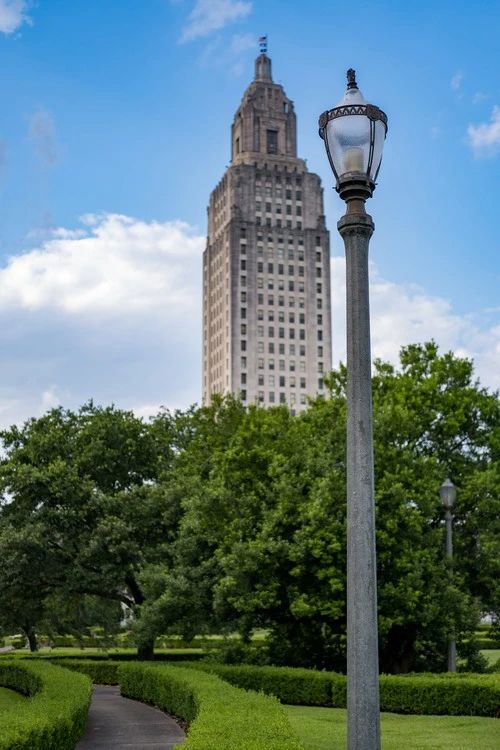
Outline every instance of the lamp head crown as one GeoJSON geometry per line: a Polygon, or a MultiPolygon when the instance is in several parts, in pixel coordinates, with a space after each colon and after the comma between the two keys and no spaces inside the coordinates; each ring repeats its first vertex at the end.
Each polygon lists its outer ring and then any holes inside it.
{"type": "Polygon", "coordinates": [[[347,71],[347,78],[348,84],[347,86],[348,90],[351,89],[358,89],[358,88],[355,76],[355,70],[351,68],[347,71]]]}

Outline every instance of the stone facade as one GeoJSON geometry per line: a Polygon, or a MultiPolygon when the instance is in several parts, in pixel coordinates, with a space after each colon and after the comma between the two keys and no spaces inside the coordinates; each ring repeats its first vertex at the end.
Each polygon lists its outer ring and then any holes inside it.
{"type": "Polygon", "coordinates": [[[254,80],[246,90],[232,126],[232,157],[230,166],[211,195],[208,210],[208,238],[203,260],[203,401],[209,403],[213,393],[239,393],[245,403],[256,402],[268,406],[285,402],[293,412],[306,408],[307,398],[323,391],[323,373],[331,370],[331,319],[329,234],[323,212],[323,193],[319,176],[308,172],[305,162],[296,156],[296,117],[293,104],[281,86],[272,81],[270,60],[265,53],[256,59],[254,80]]]}

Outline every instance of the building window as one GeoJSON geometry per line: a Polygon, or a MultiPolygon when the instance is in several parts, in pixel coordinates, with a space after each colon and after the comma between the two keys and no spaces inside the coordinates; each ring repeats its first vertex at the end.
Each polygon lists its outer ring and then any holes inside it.
{"type": "Polygon", "coordinates": [[[295,314],[293,313],[289,313],[289,323],[294,324],[295,322],[295,314]]]}
{"type": "Polygon", "coordinates": [[[300,388],[306,388],[306,379],[305,377],[301,377],[300,380],[300,388]]]}
{"type": "Polygon", "coordinates": [[[316,252],[316,261],[317,263],[321,263],[322,259],[321,256],[321,252],[316,252]]]}
{"type": "MultiPolygon", "coordinates": [[[[305,302],[303,297],[299,297],[299,309],[304,309],[305,307],[305,302]]],[[[300,291],[304,291],[303,289],[299,290],[300,291]]]]}
{"type": "Polygon", "coordinates": [[[300,361],[299,366],[300,372],[305,372],[306,370],[306,365],[305,361],[300,361]]]}
{"type": "Polygon", "coordinates": [[[295,376],[290,376],[290,387],[296,387],[296,380],[295,376]]]}
{"type": "Polygon", "coordinates": [[[295,372],[295,360],[290,360],[289,364],[289,368],[291,372],[295,372]]]}
{"type": "MultiPolygon", "coordinates": [[[[264,369],[264,360],[263,358],[259,358],[258,361],[258,369],[264,369]]],[[[246,359],[245,360],[246,362],[246,359]]]]}
{"type": "Polygon", "coordinates": [[[285,345],[284,343],[280,343],[279,346],[279,354],[281,355],[285,355],[285,345]]]}
{"type": "Polygon", "coordinates": [[[268,279],[268,288],[269,290],[273,290],[274,288],[274,281],[271,277],[271,279],[268,279]]]}
{"type": "Polygon", "coordinates": [[[274,310],[269,310],[268,313],[268,321],[274,321],[274,310]]]}
{"type": "Polygon", "coordinates": [[[240,230],[240,236],[241,238],[245,238],[246,236],[246,229],[245,227],[241,227],[240,230]]]}
{"type": "Polygon", "coordinates": [[[297,206],[296,209],[296,214],[297,216],[301,216],[302,214],[302,210],[300,206],[297,206]]]}
{"type": "Polygon", "coordinates": [[[257,316],[258,320],[263,320],[264,318],[264,313],[263,309],[258,309],[257,316]]]}
{"type": "Polygon", "coordinates": [[[274,359],[269,359],[268,362],[268,369],[270,370],[274,370],[275,368],[275,366],[274,359]]]}
{"type": "Polygon", "coordinates": [[[246,324],[241,324],[241,335],[245,336],[246,334],[247,336],[247,328],[246,324]]]}
{"type": "Polygon", "coordinates": [[[262,277],[258,277],[257,282],[257,287],[260,289],[262,289],[264,285],[263,283],[263,279],[262,277]]]}
{"type": "Polygon", "coordinates": [[[296,401],[296,396],[293,392],[291,395],[290,393],[290,403],[292,406],[295,405],[296,401]]]}
{"type": "Polygon", "coordinates": [[[263,374],[259,374],[258,377],[258,384],[259,386],[263,386],[264,384],[264,376],[263,374]]]}
{"type": "Polygon", "coordinates": [[[305,315],[304,313],[300,313],[299,316],[299,322],[301,325],[305,325],[305,315]]]}
{"type": "Polygon", "coordinates": [[[241,308],[240,311],[240,317],[243,319],[247,318],[246,317],[247,309],[245,308],[241,308]]]}
{"type": "Polygon", "coordinates": [[[279,306],[284,306],[284,296],[281,296],[280,294],[278,301],[279,306]]]}
{"type": "Polygon", "coordinates": [[[300,329],[299,334],[300,334],[299,336],[300,340],[305,340],[305,329],[300,329]]]}
{"type": "Polygon", "coordinates": [[[242,303],[246,303],[247,299],[246,294],[246,292],[241,292],[240,297],[241,304],[242,303]]]}
{"type": "Polygon", "coordinates": [[[238,136],[235,141],[235,148],[236,154],[239,154],[240,152],[240,140],[238,136]]]}
{"type": "Polygon", "coordinates": [[[246,276],[241,276],[240,279],[240,284],[243,288],[244,287],[246,286],[246,276]]]}
{"type": "Polygon", "coordinates": [[[323,334],[322,330],[318,330],[317,333],[317,337],[318,341],[322,341],[323,339],[323,334]]]}
{"type": "Polygon", "coordinates": [[[274,354],[275,347],[273,342],[269,342],[268,347],[268,353],[270,354],[274,354]]]}
{"type": "Polygon", "coordinates": [[[281,327],[279,329],[279,338],[283,339],[285,336],[285,329],[281,327]]]}
{"type": "Polygon", "coordinates": [[[285,386],[285,376],[280,376],[280,380],[279,378],[280,383],[280,387],[284,388],[285,386]]]}
{"type": "Polygon", "coordinates": [[[268,263],[268,273],[270,274],[274,273],[274,268],[273,263],[268,263]]]}
{"type": "Polygon", "coordinates": [[[280,392],[280,402],[281,404],[285,404],[286,402],[286,396],[284,392],[280,392]]]}
{"type": "Polygon", "coordinates": [[[242,351],[246,351],[247,347],[247,343],[246,340],[241,340],[240,345],[241,352],[242,351]]]}
{"type": "Polygon", "coordinates": [[[304,266],[299,266],[298,269],[299,277],[304,277],[304,266]]]}
{"type": "Polygon", "coordinates": [[[322,287],[321,283],[317,283],[316,286],[316,290],[317,294],[321,294],[322,292],[322,287]]]}
{"type": "Polygon", "coordinates": [[[275,395],[273,391],[270,391],[269,394],[269,401],[270,403],[274,403],[275,401],[275,395]]]}
{"type": "Polygon", "coordinates": [[[305,345],[300,345],[299,351],[299,355],[305,357],[306,355],[306,349],[305,345]]]}
{"type": "Polygon", "coordinates": [[[268,336],[271,338],[275,337],[274,336],[274,326],[269,326],[268,331],[268,336]]]}
{"type": "Polygon", "coordinates": [[[291,200],[292,194],[290,189],[287,189],[286,192],[286,198],[287,200],[291,200]]]}
{"type": "Polygon", "coordinates": [[[294,308],[295,304],[295,298],[292,296],[290,296],[289,299],[289,306],[290,308],[294,308]]]}
{"type": "Polygon", "coordinates": [[[279,264],[278,267],[278,273],[279,275],[283,275],[284,273],[284,266],[283,264],[279,264]]]}
{"type": "Polygon", "coordinates": [[[264,303],[264,297],[263,293],[258,293],[258,297],[257,301],[259,305],[263,305],[264,303]]]}
{"type": "Polygon", "coordinates": [[[318,389],[321,390],[323,389],[323,380],[324,379],[320,378],[318,380],[318,389]]]}
{"type": "Polygon", "coordinates": [[[257,334],[259,337],[263,337],[264,335],[264,327],[263,325],[259,325],[257,328],[257,334]]]}
{"type": "Polygon", "coordinates": [[[292,209],[291,205],[287,205],[286,208],[286,214],[290,216],[292,213],[292,209]]]}
{"type": "Polygon", "coordinates": [[[317,323],[320,327],[323,323],[323,316],[320,314],[318,314],[317,317],[317,323]]]}
{"type": "Polygon", "coordinates": [[[242,243],[240,245],[240,250],[241,254],[245,255],[246,253],[246,244],[242,243]]]}
{"type": "Polygon", "coordinates": [[[274,303],[274,296],[271,294],[269,294],[268,297],[268,305],[273,305],[274,303]]]}
{"type": "Polygon", "coordinates": [[[289,352],[290,356],[295,356],[296,348],[295,349],[295,344],[290,344],[289,347],[289,352]]]}
{"type": "Polygon", "coordinates": [[[322,271],[321,267],[317,267],[316,270],[316,276],[317,278],[321,278],[322,276],[322,271]]]}
{"type": "Polygon", "coordinates": [[[322,304],[322,299],[318,298],[317,301],[317,309],[322,309],[323,305],[322,304]]]}
{"type": "Polygon", "coordinates": [[[246,368],[247,366],[247,358],[245,357],[241,357],[241,366],[242,368],[246,368]]]}
{"type": "Polygon", "coordinates": [[[258,341],[257,346],[257,350],[259,353],[263,353],[264,351],[264,342],[262,341],[258,341]]]}
{"type": "Polygon", "coordinates": [[[257,269],[258,273],[263,273],[263,262],[259,261],[258,261],[257,265],[257,269]]]}
{"type": "Polygon", "coordinates": [[[276,155],[278,151],[278,131],[274,130],[267,130],[267,153],[276,155]]]}
{"type": "Polygon", "coordinates": [[[295,337],[295,330],[296,329],[293,328],[289,329],[289,337],[290,339],[294,339],[295,337]]]}
{"type": "Polygon", "coordinates": [[[323,357],[323,348],[322,346],[318,346],[318,357],[323,357]]]}
{"type": "Polygon", "coordinates": [[[301,394],[300,397],[300,403],[303,405],[307,404],[306,403],[306,396],[305,394],[301,394]]]}
{"type": "Polygon", "coordinates": [[[241,373],[241,382],[242,384],[246,384],[247,382],[247,374],[245,373],[241,373]]]}
{"type": "Polygon", "coordinates": [[[263,402],[264,400],[264,392],[259,390],[258,397],[259,402],[263,402]]]}
{"type": "Polygon", "coordinates": [[[275,383],[275,376],[273,375],[269,375],[268,378],[268,382],[269,386],[274,387],[275,383]]]}
{"type": "MultiPolygon", "coordinates": [[[[282,248],[278,248],[278,259],[283,259],[284,257],[284,248],[280,247],[282,248]]],[[[280,242],[284,241],[280,237],[278,241],[280,242]]]]}
{"type": "Polygon", "coordinates": [[[241,393],[241,397],[242,401],[246,401],[247,397],[247,393],[246,390],[242,390],[241,393]]]}
{"type": "Polygon", "coordinates": [[[287,220],[286,223],[286,227],[290,229],[292,228],[292,224],[291,220],[287,220]]]}

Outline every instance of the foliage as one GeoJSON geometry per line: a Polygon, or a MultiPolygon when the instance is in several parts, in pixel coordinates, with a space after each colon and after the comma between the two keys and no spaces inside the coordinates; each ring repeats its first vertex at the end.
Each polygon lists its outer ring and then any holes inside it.
{"type": "Polygon", "coordinates": [[[47,663],[1,659],[0,664],[0,685],[12,688],[32,698],[18,706],[15,712],[10,711],[3,715],[0,727],[0,749],[5,750],[64,750],[75,745],[83,733],[91,698],[91,682],[86,676],[75,674],[47,663]]]}
{"type": "MultiPolygon", "coordinates": [[[[380,675],[380,698],[381,710],[399,713],[445,715],[468,715],[500,717],[500,681],[496,676],[467,674],[461,675],[442,675],[437,679],[435,675],[414,674],[402,676],[380,675]]],[[[234,685],[243,689],[259,691],[276,696],[281,702],[294,705],[332,706],[342,708],[346,706],[346,676],[336,673],[302,669],[271,667],[255,667],[247,665],[233,666],[202,663],[189,665],[191,669],[211,672],[234,685]]]]}
{"type": "Polygon", "coordinates": [[[119,673],[121,691],[123,695],[152,703],[160,708],[184,719],[190,724],[189,734],[182,747],[191,750],[301,750],[301,746],[291,729],[283,709],[275,699],[256,693],[237,690],[214,676],[179,667],[152,666],[127,664],[120,666],[119,673]]]}

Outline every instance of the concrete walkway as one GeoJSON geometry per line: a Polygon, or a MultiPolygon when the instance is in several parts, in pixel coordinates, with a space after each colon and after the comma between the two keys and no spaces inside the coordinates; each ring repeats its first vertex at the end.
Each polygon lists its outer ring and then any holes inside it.
{"type": "Polygon", "coordinates": [[[175,721],[161,711],[151,706],[120,696],[118,687],[97,685],[94,689],[87,725],[83,739],[76,745],[76,750],[137,750],[143,748],[150,750],[170,750],[185,741],[185,734],[175,721]]]}

